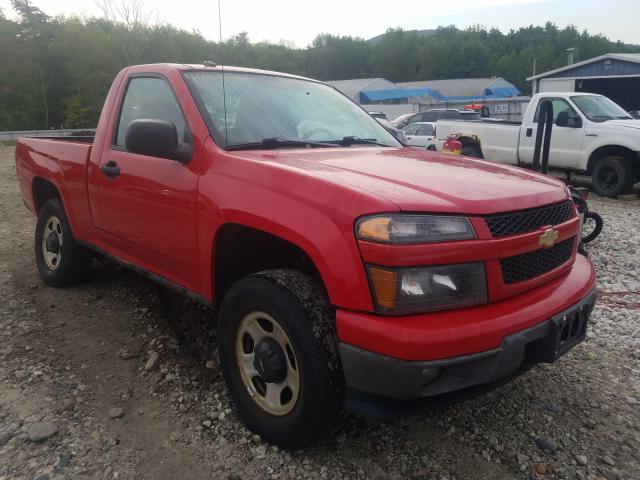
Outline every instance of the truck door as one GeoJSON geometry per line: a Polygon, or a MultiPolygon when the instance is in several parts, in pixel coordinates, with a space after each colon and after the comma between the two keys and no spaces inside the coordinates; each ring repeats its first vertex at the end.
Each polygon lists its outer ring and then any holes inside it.
{"type": "Polygon", "coordinates": [[[421,147],[426,148],[433,143],[434,134],[434,130],[433,125],[427,124],[421,124],[418,128],[413,137],[414,145],[421,147]]]}
{"type": "Polygon", "coordinates": [[[154,157],[128,152],[125,146],[125,136],[130,122],[136,119],[158,119],[172,122],[176,126],[179,141],[190,140],[190,131],[179,102],[168,81],[163,77],[155,75],[132,75],[128,80],[121,99],[110,125],[111,134],[105,143],[100,160],[100,170],[98,183],[102,223],[100,227],[111,250],[124,259],[192,290],[200,291],[196,235],[196,204],[198,152],[194,152],[190,161],[184,164],[172,159],[154,157]]]}
{"type": "MultiPolygon", "coordinates": [[[[582,146],[584,134],[582,118],[570,103],[562,98],[541,97],[540,101],[551,99],[553,107],[553,127],[550,147],[549,166],[561,168],[577,168],[582,146]],[[558,117],[562,119],[558,126],[558,117]]],[[[519,158],[522,163],[532,164],[539,116],[540,103],[537,104],[534,116],[527,115],[520,134],[519,149],[519,158]]]]}

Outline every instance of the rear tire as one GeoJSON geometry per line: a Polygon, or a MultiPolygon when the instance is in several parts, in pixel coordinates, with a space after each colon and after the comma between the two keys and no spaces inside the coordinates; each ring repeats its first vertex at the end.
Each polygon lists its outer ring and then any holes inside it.
{"type": "Polygon", "coordinates": [[[72,233],[62,204],[59,199],[55,198],[47,201],[39,211],[35,232],[35,254],[38,271],[46,284],[55,287],[67,286],[82,282],[88,277],[91,261],[93,257],[92,252],[77,243],[72,233]]]}
{"type": "Polygon", "coordinates": [[[632,189],[634,181],[634,173],[632,163],[626,158],[619,156],[611,156],[600,159],[596,164],[592,174],[592,182],[594,190],[600,195],[608,197],[613,197],[627,193],[632,189]]]}
{"type": "Polygon", "coordinates": [[[461,151],[461,155],[480,159],[484,158],[481,150],[479,146],[471,144],[472,145],[466,145],[462,146],[461,151]]]}
{"type": "Polygon", "coordinates": [[[343,381],[335,329],[335,313],[321,287],[309,277],[297,271],[280,269],[266,271],[248,276],[233,285],[223,299],[217,323],[217,335],[219,358],[230,396],[240,418],[247,427],[270,443],[286,449],[304,448],[327,433],[333,424],[343,403],[343,381]]]}

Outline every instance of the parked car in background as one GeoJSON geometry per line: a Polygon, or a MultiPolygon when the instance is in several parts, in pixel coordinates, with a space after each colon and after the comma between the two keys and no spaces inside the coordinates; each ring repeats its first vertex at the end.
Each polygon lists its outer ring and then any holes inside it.
{"type": "Polygon", "coordinates": [[[484,104],[480,104],[472,103],[470,104],[464,105],[464,110],[467,111],[474,111],[479,113],[482,118],[486,118],[490,117],[490,110],[488,106],[484,104]]]}
{"type": "Polygon", "coordinates": [[[378,123],[379,123],[390,133],[398,140],[405,145],[407,145],[407,139],[403,131],[396,128],[385,118],[374,117],[378,123]]]}
{"type": "Polygon", "coordinates": [[[416,114],[415,112],[410,112],[412,113],[403,114],[391,121],[391,124],[396,128],[401,129],[408,124],[405,121],[416,114]]]}
{"type": "Polygon", "coordinates": [[[452,134],[462,143],[462,154],[505,164],[532,164],[538,121],[539,103],[544,100],[551,100],[553,107],[553,128],[550,147],[549,167],[563,170],[583,172],[591,176],[594,190],[602,196],[615,196],[628,192],[640,177],[640,121],[635,119],[610,99],[601,95],[586,93],[562,92],[536,94],[528,104],[521,123],[505,121],[443,121],[438,123],[437,138],[443,142],[452,134]]]}
{"type": "Polygon", "coordinates": [[[373,117],[374,118],[379,119],[388,120],[387,115],[383,112],[372,111],[367,113],[373,117]]]}
{"type": "Polygon", "coordinates": [[[436,124],[432,122],[419,122],[406,126],[402,131],[406,138],[406,142],[409,146],[427,149],[430,150],[437,150],[435,143],[436,129],[436,124]]]}
{"type": "Polygon", "coordinates": [[[387,115],[383,112],[371,111],[367,113],[375,119],[390,133],[398,140],[405,145],[407,144],[406,139],[404,132],[396,128],[391,124],[387,118],[387,115]]]}
{"type": "Polygon", "coordinates": [[[471,110],[463,110],[448,108],[437,108],[414,114],[399,121],[400,117],[391,123],[397,128],[403,128],[408,125],[419,122],[436,122],[440,120],[479,120],[483,117],[478,112],[471,110]]]}

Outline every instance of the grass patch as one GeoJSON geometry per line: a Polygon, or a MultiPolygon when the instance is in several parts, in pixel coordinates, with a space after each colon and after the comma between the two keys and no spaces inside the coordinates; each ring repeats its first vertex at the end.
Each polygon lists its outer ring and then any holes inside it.
{"type": "Polygon", "coordinates": [[[14,140],[8,140],[6,141],[0,141],[0,145],[1,144],[8,147],[12,147],[16,145],[16,141],[14,140]]]}

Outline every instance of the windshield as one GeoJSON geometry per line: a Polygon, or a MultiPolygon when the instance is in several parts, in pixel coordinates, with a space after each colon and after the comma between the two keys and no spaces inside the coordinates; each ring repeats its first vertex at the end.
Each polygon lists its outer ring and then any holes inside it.
{"type": "Polygon", "coordinates": [[[210,132],[217,144],[225,148],[254,148],[263,144],[265,148],[346,146],[356,144],[365,144],[397,147],[401,146],[392,135],[366,112],[346,97],[327,85],[311,81],[271,75],[236,72],[224,72],[224,93],[222,72],[190,71],[185,73],[186,80],[199,105],[210,132]]]}
{"type": "Polygon", "coordinates": [[[614,119],[631,119],[633,118],[618,105],[607,97],[601,96],[572,96],[571,99],[581,111],[590,121],[597,122],[602,122],[614,119]]]}

